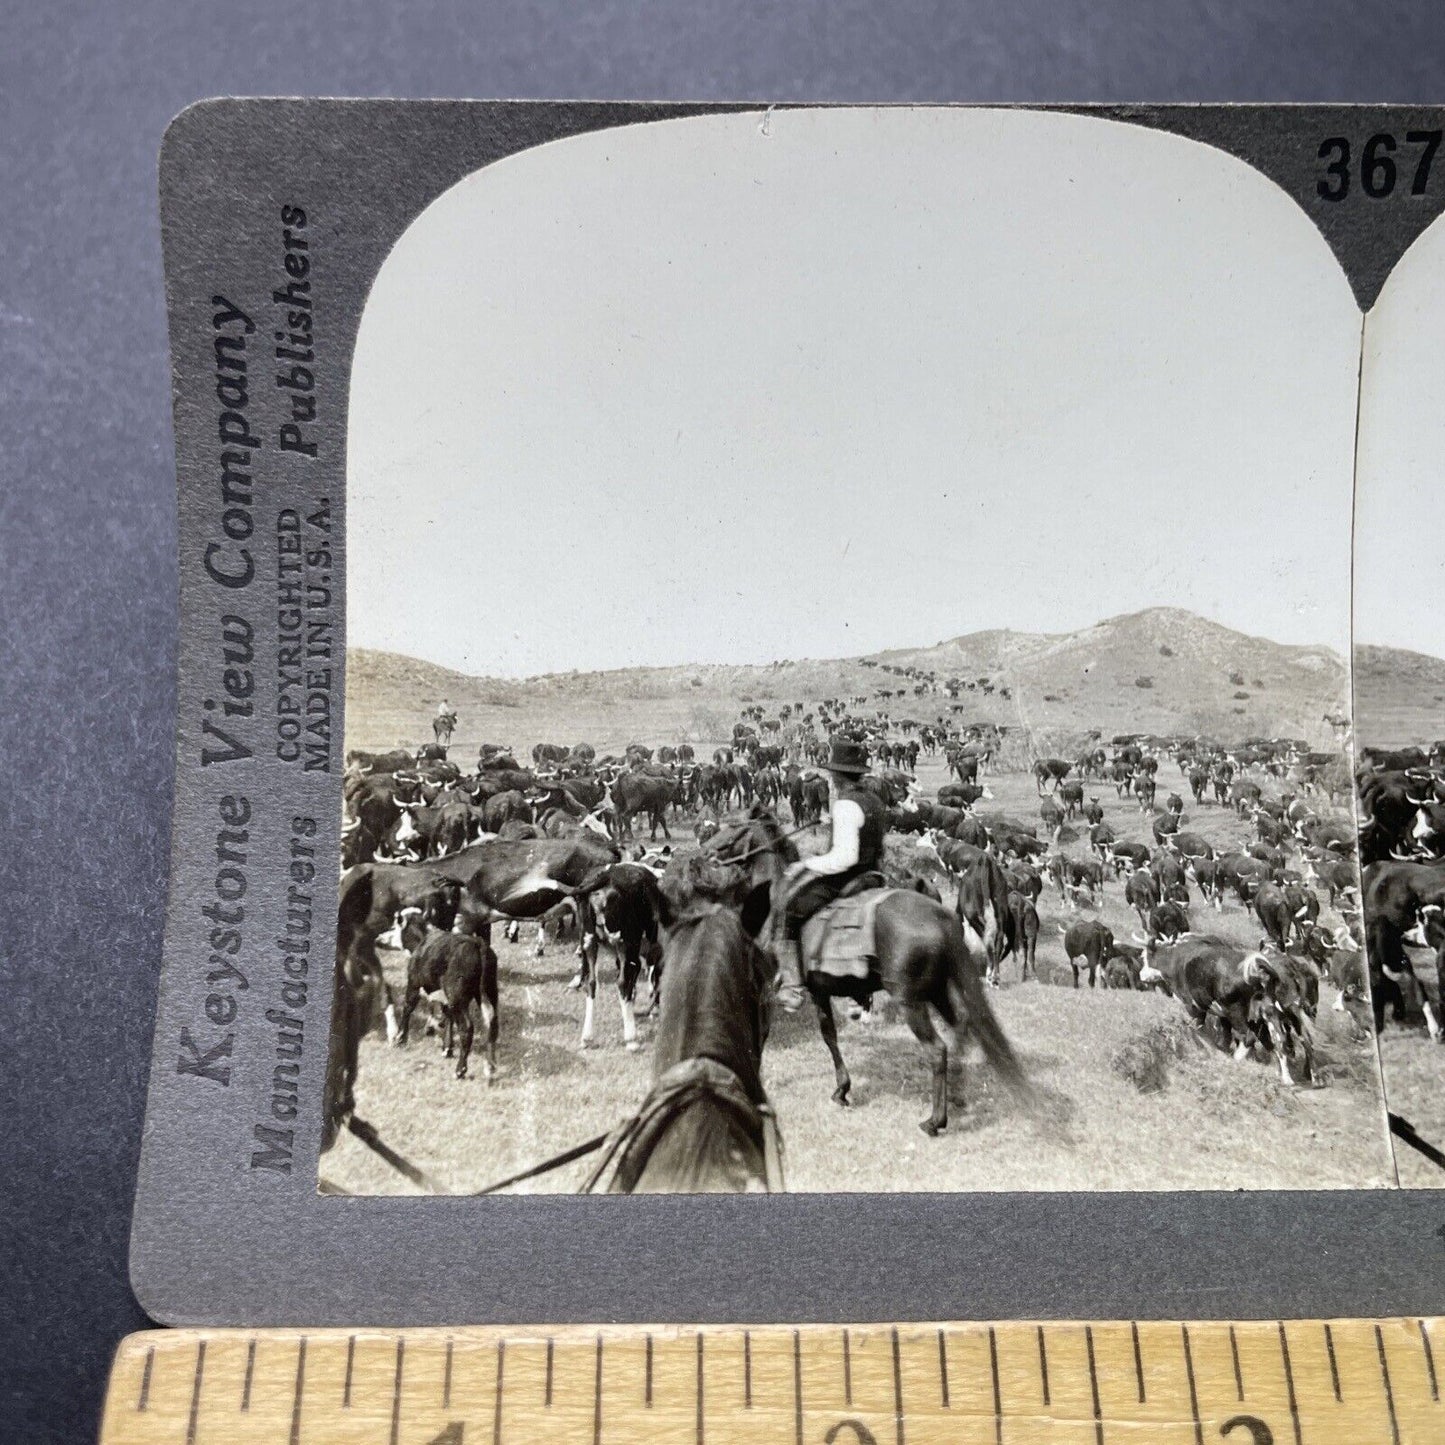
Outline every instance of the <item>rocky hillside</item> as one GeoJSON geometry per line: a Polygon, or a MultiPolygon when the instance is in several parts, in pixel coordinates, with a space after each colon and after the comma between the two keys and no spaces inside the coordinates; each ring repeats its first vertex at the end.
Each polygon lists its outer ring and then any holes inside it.
{"type": "Polygon", "coordinates": [[[1230,739],[1257,733],[1300,736],[1325,745],[1333,736],[1322,715],[1346,709],[1347,675],[1341,658],[1328,648],[1287,646],[1234,631],[1178,608],[1157,608],[1109,619],[1075,633],[1045,635],[995,630],[959,636],[931,647],[831,660],[779,660],[755,666],[700,666],[561,673],[519,680],[468,677],[411,657],[359,648],[348,650],[347,746],[412,744],[429,734],[429,719],[440,697],[446,696],[462,715],[459,745],[486,738],[528,748],[533,741],[591,741],[604,748],[620,747],[633,738],[713,740],[726,734],[743,703],[777,704],[908,689],[886,703],[894,717],[933,718],[951,706],[945,694],[914,696],[910,680],[884,669],[913,667],[945,679],[987,679],[997,689],[989,696],[978,690],[961,692],[959,720],[995,722],[1019,730],[1030,752],[1058,751],[1074,745],[1093,726],[1104,731],[1203,732],[1230,739]]]}
{"type": "Polygon", "coordinates": [[[1445,660],[1413,651],[1373,645],[1359,645],[1355,650],[1355,699],[1358,742],[1388,746],[1428,742],[1445,736],[1445,660]]]}

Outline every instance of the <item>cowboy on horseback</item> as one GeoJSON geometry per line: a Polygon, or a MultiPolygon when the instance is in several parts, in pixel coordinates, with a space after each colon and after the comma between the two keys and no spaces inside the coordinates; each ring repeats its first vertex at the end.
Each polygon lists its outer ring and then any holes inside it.
{"type": "Polygon", "coordinates": [[[778,912],[782,926],[775,941],[780,971],[777,1002],[790,1013],[800,1008],[805,998],[799,941],[804,922],[840,896],[860,876],[880,870],[887,824],[886,808],[878,795],[858,783],[870,771],[866,747],[849,739],[833,738],[828,761],[821,765],[829,779],[830,809],[830,845],[827,851],[792,864],[784,876],[778,912]]]}
{"type": "Polygon", "coordinates": [[[438,744],[444,747],[449,746],[453,732],[457,723],[457,715],[446,698],[443,698],[439,704],[433,721],[434,736],[438,744]]]}

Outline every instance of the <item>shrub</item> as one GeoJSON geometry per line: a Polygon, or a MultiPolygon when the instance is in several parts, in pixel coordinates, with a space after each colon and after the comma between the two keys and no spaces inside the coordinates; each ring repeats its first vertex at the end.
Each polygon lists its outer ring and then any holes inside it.
{"type": "Polygon", "coordinates": [[[1245,679],[1242,672],[1235,671],[1229,674],[1229,682],[1236,687],[1243,686],[1245,679]]]}
{"type": "Polygon", "coordinates": [[[1145,1032],[1127,1041],[1110,1060],[1111,1070],[1143,1093],[1161,1092],[1168,1087],[1172,1062],[1183,1059],[1192,1046],[1198,1044],[1188,1024],[1170,1022],[1153,1026],[1145,1032]]]}
{"type": "Polygon", "coordinates": [[[1234,692],[1232,696],[1236,700],[1246,700],[1251,696],[1247,691],[1239,690],[1234,692]]]}
{"type": "Polygon", "coordinates": [[[1146,675],[1135,678],[1134,685],[1138,688],[1145,689],[1149,689],[1153,688],[1154,684],[1152,676],[1146,675]]]}
{"type": "Polygon", "coordinates": [[[1172,657],[1174,653],[1173,649],[1166,644],[1161,644],[1158,650],[1160,655],[1166,657],[1172,657]]]}

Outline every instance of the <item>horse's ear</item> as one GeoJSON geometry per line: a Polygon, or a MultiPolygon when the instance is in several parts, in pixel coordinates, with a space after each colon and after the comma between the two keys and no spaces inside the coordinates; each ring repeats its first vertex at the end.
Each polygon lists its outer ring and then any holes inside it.
{"type": "Polygon", "coordinates": [[[757,938],[766,923],[771,911],[771,886],[769,882],[764,882],[751,890],[744,901],[741,912],[740,919],[743,928],[750,937],[757,938]]]}

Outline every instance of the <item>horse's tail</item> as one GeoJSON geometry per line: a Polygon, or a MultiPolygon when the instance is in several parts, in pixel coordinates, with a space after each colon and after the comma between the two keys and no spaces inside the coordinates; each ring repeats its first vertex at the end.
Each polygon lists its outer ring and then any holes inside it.
{"type": "Polygon", "coordinates": [[[953,1025],[961,1046],[965,1038],[971,1036],[978,1042],[988,1062],[1009,1086],[1023,1096],[1033,1092],[1021,1063],[991,1007],[983,985],[981,972],[956,919],[950,918],[945,938],[949,965],[947,988],[948,1002],[953,1015],[949,1022],[953,1025]]]}

